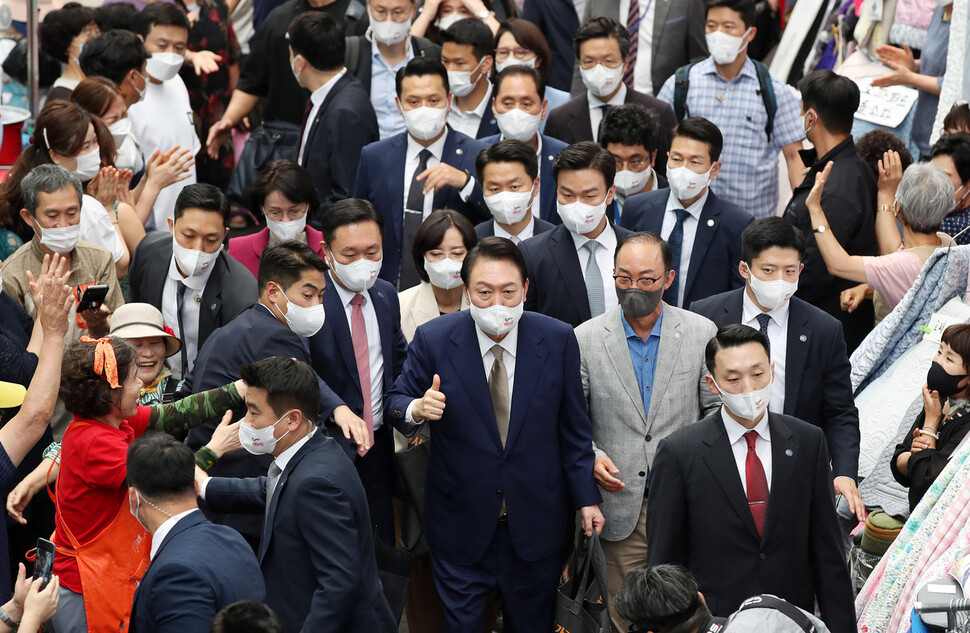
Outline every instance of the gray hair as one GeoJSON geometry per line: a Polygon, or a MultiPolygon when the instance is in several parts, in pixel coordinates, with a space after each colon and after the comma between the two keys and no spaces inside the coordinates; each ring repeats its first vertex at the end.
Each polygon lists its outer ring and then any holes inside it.
{"type": "Polygon", "coordinates": [[[900,211],[905,221],[914,232],[927,234],[936,233],[943,219],[954,209],[954,188],[948,175],[935,165],[928,163],[917,163],[909,166],[905,171],[896,192],[896,198],[900,206],[900,211]]]}
{"type": "Polygon", "coordinates": [[[40,193],[50,194],[69,186],[75,189],[78,199],[78,204],[81,204],[83,193],[81,182],[76,174],[59,165],[51,164],[44,164],[33,168],[21,181],[21,187],[24,206],[32,216],[36,217],[36,212],[40,193]]]}

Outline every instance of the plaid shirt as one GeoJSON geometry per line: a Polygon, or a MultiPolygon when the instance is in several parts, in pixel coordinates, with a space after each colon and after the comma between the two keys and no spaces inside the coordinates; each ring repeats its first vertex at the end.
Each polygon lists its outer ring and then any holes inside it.
{"type": "MultiPolygon", "coordinates": [[[[687,116],[702,116],[718,126],[724,137],[724,146],[720,159],[722,166],[711,187],[718,196],[742,207],[756,217],[776,216],[778,200],[778,153],[783,146],[802,140],[804,136],[800,113],[800,104],[793,91],[776,78],[772,78],[777,105],[771,139],[766,138],[767,113],[760,93],[756,70],[750,59],[746,61],[739,75],[729,83],[719,75],[711,57],[697,63],[690,71],[686,112],[687,116]]],[[[670,76],[663,86],[657,98],[673,105],[675,76],[670,76]]]]}

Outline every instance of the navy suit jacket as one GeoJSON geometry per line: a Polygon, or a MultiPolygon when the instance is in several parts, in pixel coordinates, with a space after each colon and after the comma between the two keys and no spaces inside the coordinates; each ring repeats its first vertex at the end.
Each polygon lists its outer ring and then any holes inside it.
{"type": "Polygon", "coordinates": [[[311,175],[321,202],[320,207],[312,211],[308,219],[314,227],[319,228],[323,215],[333,203],[351,196],[361,151],[367,145],[380,139],[379,129],[368,91],[349,71],[338,79],[318,109],[315,119],[308,123],[310,127],[305,148],[302,156],[297,156],[298,161],[311,175]]]}
{"type": "Polygon", "coordinates": [[[571,327],[546,316],[525,312],[519,322],[509,428],[506,444],[503,448],[495,420],[474,321],[468,311],[441,316],[417,328],[404,370],[385,402],[391,416],[403,421],[409,404],[431,386],[434,374],[438,374],[448,402],[441,420],[430,423],[434,444],[427,470],[425,529],[433,555],[457,565],[472,565],[483,557],[493,537],[503,500],[506,504],[511,542],[519,558],[532,562],[558,553],[567,537],[568,519],[576,509],[602,501],[593,477],[592,427],[587,414],[580,373],[579,347],[571,327]]]}
{"type": "MultiPolygon", "coordinates": [[[[585,281],[574,244],[569,232],[562,224],[551,231],[536,235],[518,245],[526,260],[529,282],[529,287],[525,303],[525,310],[538,312],[565,322],[575,327],[591,318],[585,281]]],[[[613,226],[618,241],[630,231],[621,227],[613,226]]]]}
{"type": "MultiPolygon", "coordinates": [[[[493,220],[488,220],[475,226],[475,230],[479,240],[496,235],[494,234],[494,224],[493,220]]],[[[553,230],[556,226],[535,216],[534,221],[533,236],[538,235],[553,230]]]]}
{"type": "MultiPolygon", "coordinates": [[[[358,416],[362,416],[364,399],[361,389],[350,328],[347,320],[345,308],[331,276],[327,272],[327,282],[323,302],[326,314],[324,325],[318,333],[308,339],[312,366],[319,376],[333,391],[334,400],[327,402],[327,408],[331,411],[338,406],[346,405],[358,416]]],[[[400,305],[397,292],[393,286],[379,278],[369,292],[370,299],[373,303],[378,321],[383,357],[383,391],[387,393],[400,373],[407,355],[407,343],[401,328],[400,305]]],[[[331,418],[327,420],[327,430],[344,450],[352,461],[356,458],[357,444],[344,437],[343,433],[333,422],[331,418]]],[[[384,410],[383,423],[393,422],[384,410]]]]}
{"type": "MultiPolygon", "coordinates": [[[[784,413],[801,419],[822,429],[831,452],[834,476],[857,477],[860,439],[858,411],[854,404],[850,375],[850,367],[841,323],[820,309],[794,296],[790,301],[786,352],[784,413]]],[[[690,310],[708,318],[719,326],[742,322],[742,294],[746,289],[737,289],[698,301],[690,305],[690,310]]]]}
{"type": "Polygon", "coordinates": [[[243,479],[211,478],[206,488],[206,503],[222,512],[251,512],[261,517],[267,512],[266,528],[261,541],[258,557],[267,589],[266,602],[279,617],[284,633],[396,633],[397,625],[387,604],[378,575],[366,495],[356,470],[334,440],[317,431],[293,456],[282,473],[266,511],[265,476],[243,479]]]}
{"type": "Polygon", "coordinates": [[[485,139],[493,136],[499,134],[499,130],[494,112],[492,106],[492,99],[490,96],[487,100],[486,108],[483,113],[477,133],[475,138],[483,141],[489,144],[485,139]]]}
{"type": "MultiPolygon", "coordinates": [[[[405,178],[408,133],[405,132],[369,145],[362,151],[358,167],[353,197],[367,199],[375,205],[383,217],[385,225],[383,243],[384,257],[380,278],[395,284],[399,275],[402,253],[410,257],[411,245],[402,245],[405,178]]],[[[441,161],[470,174],[475,174],[475,159],[485,144],[453,130],[449,126],[441,161]]],[[[491,217],[484,202],[480,183],[476,182],[473,192],[467,202],[461,201],[459,190],[446,186],[434,195],[433,209],[446,208],[455,209],[467,217],[475,224],[491,217]]]]}
{"type": "Polygon", "coordinates": [[[793,417],[768,412],[772,463],[770,494],[762,537],[757,533],[720,410],[660,441],[652,470],[647,516],[647,565],[676,564],[685,566],[694,574],[709,609],[715,617],[727,617],[751,596],[768,592],[812,613],[817,598],[823,622],[832,633],[856,632],[852,590],[835,509],[829,457],[823,432],[817,428],[793,417]]]}
{"type": "Polygon", "coordinates": [[[264,602],[266,592],[259,566],[251,547],[234,529],[208,522],[200,512],[194,512],[179,520],[164,538],[139,585],[134,597],[129,632],[136,633],[207,633],[217,612],[227,605],[244,600],[264,602]]]}
{"type": "MultiPolygon", "coordinates": [[[[741,258],[741,233],[755,218],[738,206],[718,198],[714,192],[710,191],[699,219],[691,252],[684,297],[684,308],[694,301],[744,286],[744,281],[738,269],[741,258]]],[[[670,188],[635,195],[626,201],[621,220],[622,226],[634,231],[648,231],[660,236],[670,188]]]]}
{"type": "Polygon", "coordinates": [[[573,38],[581,23],[573,3],[569,0],[528,0],[524,5],[521,17],[538,26],[545,36],[552,56],[547,83],[551,87],[568,92],[571,86],[573,67],[576,62],[573,38]]]}
{"type": "MultiPolygon", "coordinates": [[[[542,143],[542,153],[539,157],[540,201],[540,208],[537,217],[548,223],[555,225],[561,224],[561,219],[557,210],[557,188],[556,181],[553,175],[552,164],[559,152],[567,146],[567,144],[553,137],[541,135],[542,143]]],[[[502,140],[501,134],[480,139],[487,144],[492,145],[502,140]]]]}

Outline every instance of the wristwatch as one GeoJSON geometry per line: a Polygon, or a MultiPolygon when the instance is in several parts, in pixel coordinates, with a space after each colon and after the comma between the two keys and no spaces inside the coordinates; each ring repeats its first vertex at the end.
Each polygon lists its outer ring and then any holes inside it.
{"type": "Polygon", "coordinates": [[[0,606],[0,620],[9,627],[14,630],[18,629],[20,623],[14,621],[6,611],[0,606]]]}
{"type": "Polygon", "coordinates": [[[481,20],[486,20],[495,15],[494,11],[491,11],[484,7],[482,10],[475,14],[475,18],[476,17],[481,20]]]}
{"type": "Polygon", "coordinates": [[[825,225],[821,225],[813,229],[813,233],[815,233],[819,234],[824,233],[827,231],[827,227],[825,225]]]}

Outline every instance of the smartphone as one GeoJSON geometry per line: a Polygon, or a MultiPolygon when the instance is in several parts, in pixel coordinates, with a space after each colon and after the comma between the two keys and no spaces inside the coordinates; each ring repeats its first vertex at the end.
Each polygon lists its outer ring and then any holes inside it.
{"type": "Polygon", "coordinates": [[[78,285],[78,295],[80,295],[77,307],[77,312],[81,312],[91,309],[98,309],[103,303],[106,297],[108,290],[108,285],[88,285],[83,288],[83,295],[82,293],[82,287],[78,285]]]}
{"type": "Polygon", "coordinates": [[[55,547],[53,543],[43,538],[38,538],[37,545],[36,558],[34,562],[33,579],[43,578],[41,590],[45,588],[52,578],[55,551],[55,547]]]}

